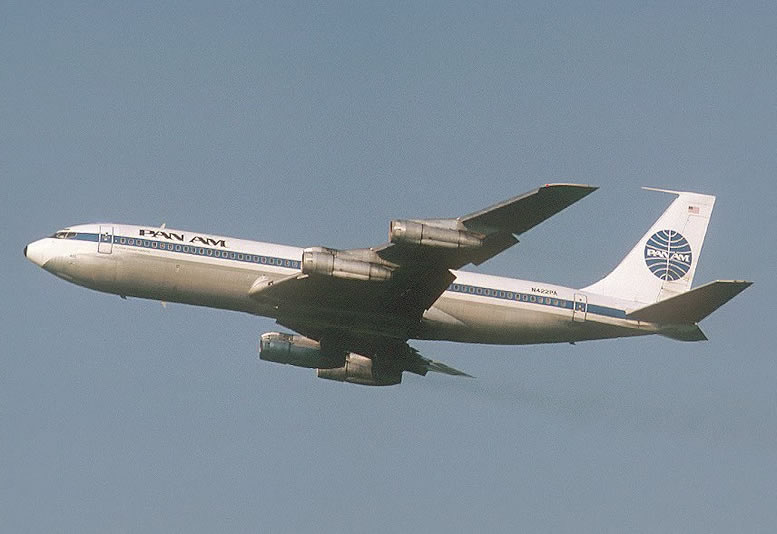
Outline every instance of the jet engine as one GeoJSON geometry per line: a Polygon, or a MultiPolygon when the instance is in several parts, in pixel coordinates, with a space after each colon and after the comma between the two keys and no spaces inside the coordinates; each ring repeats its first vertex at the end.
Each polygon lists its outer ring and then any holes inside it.
{"type": "Polygon", "coordinates": [[[302,272],[306,274],[316,274],[338,278],[371,281],[384,281],[391,279],[392,271],[388,267],[371,262],[353,258],[340,251],[320,248],[303,250],[302,265],[302,272]]]}
{"type": "Polygon", "coordinates": [[[349,353],[345,358],[345,363],[342,367],[325,369],[321,368],[317,370],[317,377],[326,379],[356,384],[374,386],[384,386],[395,385],[401,383],[402,375],[402,370],[388,370],[379,372],[376,368],[372,359],[353,353],[349,353]]]}
{"type": "Polygon", "coordinates": [[[483,239],[480,235],[467,231],[445,228],[408,220],[392,220],[390,226],[389,239],[392,243],[455,249],[462,248],[479,248],[483,246],[483,239]]]}
{"type": "Polygon", "coordinates": [[[327,351],[322,349],[318,342],[299,335],[274,332],[264,333],[260,338],[260,352],[259,356],[261,360],[309,368],[316,368],[318,377],[326,379],[363,385],[376,386],[395,385],[401,383],[402,371],[391,369],[377,371],[370,358],[357,354],[333,350],[327,351]]]}
{"type": "Polygon", "coordinates": [[[276,332],[264,333],[260,338],[260,359],[273,362],[302,367],[326,369],[343,367],[346,363],[345,352],[326,351],[322,350],[319,343],[303,336],[276,332]]]}

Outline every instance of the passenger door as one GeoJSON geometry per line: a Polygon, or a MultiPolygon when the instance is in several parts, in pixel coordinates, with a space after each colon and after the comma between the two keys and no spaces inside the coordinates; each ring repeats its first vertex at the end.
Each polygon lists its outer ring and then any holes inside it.
{"type": "Polygon", "coordinates": [[[98,253],[110,254],[112,251],[113,240],[114,234],[114,230],[112,226],[102,226],[98,227],[100,232],[98,236],[98,253]]]}

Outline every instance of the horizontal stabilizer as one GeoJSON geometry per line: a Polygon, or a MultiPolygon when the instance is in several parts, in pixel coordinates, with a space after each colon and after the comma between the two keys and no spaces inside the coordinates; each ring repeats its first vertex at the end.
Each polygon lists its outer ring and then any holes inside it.
{"type": "Polygon", "coordinates": [[[631,312],[626,317],[631,319],[662,324],[694,324],[699,322],[752,284],[752,282],[744,281],[715,281],[631,312]]]}
{"type": "Polygon", "coordinates": [[[669,327],[659,330],[658,334],[665,337],[675,340],[689,342],[704,341],[709,340],[698,325],[679,325],[669,327]]]}

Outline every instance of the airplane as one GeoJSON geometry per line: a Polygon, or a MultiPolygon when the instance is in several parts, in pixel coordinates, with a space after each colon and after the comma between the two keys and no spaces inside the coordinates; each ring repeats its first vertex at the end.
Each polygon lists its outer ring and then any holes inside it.
{"type": "Polygon", "coordinates": [[[370,248],[344,250],[322,247],[301,248],[152,226],[100,223],[71,226],[25,246],[24,257],[67,282],[112,294],[233,310],[268,317],[292,332],[270,332],[260,335],[259,356],[262,360],[314,369],[320,378],[370,386],[399,385],[405,371],[424,376],[430,371],[469,378],[469,374],[425,357],[407,343],[412,339],[515,345],[582,341],[656,334],[680,341],[707,340],[697,323],[752,284],[748,281],[720,280],[690,289],[716,197],[711,195],[646,188],[675,195],[673,202],[612,272],[594,284],[579,289],[459,270],[469,264],[478,265],[518,243],[518,236],[593,192],[597,187],[575,184],[549,184],[459,218],[391,220],[388,243],[370,248]]]}

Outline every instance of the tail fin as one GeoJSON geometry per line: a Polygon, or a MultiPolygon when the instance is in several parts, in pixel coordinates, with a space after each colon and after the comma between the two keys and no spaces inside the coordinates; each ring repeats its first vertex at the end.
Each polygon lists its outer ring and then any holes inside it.
{"type": "Polygon", "coordinates": [[[619,265],[608,276],[583,290],[603,295],[644,303],[653,303],[690,290],[715,200],[714,196],[688,192],[682,192],[645,188],[650,190],[674,194],[678,196],[619,265]]]}

